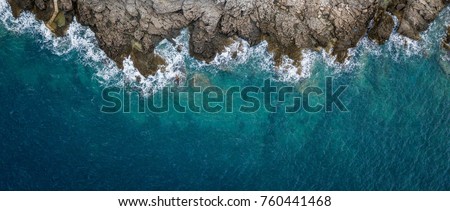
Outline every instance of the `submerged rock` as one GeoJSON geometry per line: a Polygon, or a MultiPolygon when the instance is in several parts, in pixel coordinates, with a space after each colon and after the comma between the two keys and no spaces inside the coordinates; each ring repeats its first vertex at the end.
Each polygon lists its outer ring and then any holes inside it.
{"type": "Polygon", "coordinates": [[[341,62],[346,60],[349,48],[355,47],[359,40],[367,33],[372,40],[382,43],[388,39],[394,26],[394,21],[388,12],[397,16],[400,22],[399,33],[418,40],[419,32],[425,30],[428,25],[450,1],[439,0],[275,0],[114,0],[8,0],[17,14],[22,10],[32,10],[40,20],[49,21],[55,10],[53,3],[57,1],[58,6],[65,18],[58,17],[56,23],[50,23],[56,25],[55,34],[62,35],[75,15],[80,23],[90,27],[95,33],[101,47],[120,67],[124,58],[130,56],[138,70],[145,75],[150,75],[165,64],[164,60],[154,53],[155,46],[164,39],[170,39],[177,36],[181,29],[188,27],[190,31],[190,52],[193,57],[209,62],[230,43],[230,38],[237,36],[246,40],[253,46],[265,39],[269,44],[269,50],[274,53],[276,64],[280,63],[283,54],[298,62],[301,58],[300,49],[333,48],[332,54],[341,62]],[[373,27],[368,28],[373,21],[373,27]]]}

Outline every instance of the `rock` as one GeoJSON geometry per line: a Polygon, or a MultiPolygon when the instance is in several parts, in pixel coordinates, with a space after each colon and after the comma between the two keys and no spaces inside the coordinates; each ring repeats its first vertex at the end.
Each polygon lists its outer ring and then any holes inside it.
{"type": "Polygon", "coordinates": [[[102,13],[106,8],[105,4],[104,2],[94,1],[93,1],[94,3],[92,5],[93,11],[96,13],[102,13]]]}
{"type": "Polygon", "coordinates": [[[31,10],[33,7],[34,0],[13,0],[11,1],[15,1],[17,5],[21,8],[25,10],[31,10]]]}
{"type": "Polygon", "coordinates": [[[160,14],[171,13],[182,10],[183,0],[153,0],[153,7],[156,13],[160,14]]]}
{"type": "Polygon", "coordinates": [[[134,1],[132,0],[128,0],[126,6],[125,5],[126,9],[126,10],[131,16],[136,17],[140,14],[139,13],[137,9],[134,1]]]}
{"type": "Polygon", "coordinates": [[[395,24],[393,19],[388,13],[381,10],[377,16],[375,18],[374,22],[374,26],[370,29],[368,34],[369,38],[379,43],[379,44],[383,44],[389,39],[395,24]]]}
{"type": "Polygon", "coordinates": [[[445,2],[437,0],[421,0],[417,1],[408,1],[405,8],[403,12],[402,20],[399,27],[398,32],[403,35],[416,40],[420,39],[419,32],[426,30],[428,28],[428,24],[436,18],[438,14],[449,2],[447,1],[445,2]]]}
{"type": "Polygon", "coordinates": [[[405,4],[399,4],[396,6],[396,10],[401,11],[399,10],[403,10],[406,6],[405,4]]]}
{"type": "Polygon", "coordinates": [[[45,0],[36,0],[35,2],[37,7],[39,8],[37,9],[44,10],[46,9],[46,5],[44,1],[45,0]]]}
{"type": "Polygon", "coordinates": [[[450,51],[450,25],[447,29],[447,35],[445,39],[444,39],[442,43],[444,48],[448,51],[450,51]]]}
{"type": "Polygon", "coordinates": [[[17,18],[23,10],[31,10],[33,6],[33,1],[31,0],[8,0],[9,5],[10,4],[13,16],[17,18]]]}
{"type": "Polygon", "coordinates": [[[67,12],[67,11],[71,11],[73,8],[72,0],[59,0],[59,5],[60,9],[67,12]]]}

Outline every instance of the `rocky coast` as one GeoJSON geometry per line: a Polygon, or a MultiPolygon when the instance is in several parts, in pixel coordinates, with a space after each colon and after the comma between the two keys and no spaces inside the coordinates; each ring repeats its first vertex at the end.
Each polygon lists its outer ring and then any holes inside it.
{"type": "Polygon", "coordinates": [[[89,27],[96,35],[99,45],[120,67],[125,57],[130,57],[138,70],[144,75],[153,75],[166,61],[154,52],[155,47],[164,39],[170,40],[177,36],[182,29],[188,28],[190,32],[190,54],[200,60],[209,62],[230,43],[239,38],[246,40],[252,45],[258,44],[264,40],[268,42],[270,51],[274,54],[275,63],[280,64],[283,54],[296,61],[301,61],[301,49],[329,49],[331,54],[335,55],[338,62],[344,62],[349,48],[355,47],[359,40],[365,35],[380,44],[388,40],[395,26],[394,17],[398,20],[398,34],[418,40],[420,32],[426,30],[428,26],[448,4],[450,0],[250,0],[54,0],[8,0],[15,16],[24,11],[31,11],[41,20],[58,36],[63,36],[70,24],[75,18],[81,24],[89,27]]]}

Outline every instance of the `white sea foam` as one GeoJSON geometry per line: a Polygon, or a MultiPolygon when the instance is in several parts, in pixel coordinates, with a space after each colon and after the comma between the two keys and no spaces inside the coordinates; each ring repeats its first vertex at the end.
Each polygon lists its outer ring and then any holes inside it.
{"type": "Polygon", "coordinates": [[[249,43],[241,39],[237,39],[230,45],[225,47],[224,51],[216,55],[216,56],[211,63],[213,65],[226,68],[227,66],[232,65],[240,64],[244,62],[248,59],[249,55],[249,43]]]}
{"type": "Polygon", "coordinates": [[[391,56],[395,61],[400,62],[401,57],[402,58],[406,59],[412,56],[417,55],[422,52],[423,52],[427,51],[426,47],[425,47],[423,42],[414,40],[411,39],[400,35],[396,33],[391,36],[390,41],[387,42],[389,52],[391,56]]]}
{"type": "Polygon", "coordinates": [[[336,61],[336,56],[331,55],[332,49],[328,52],[324,49],[317,51],[312,50],[308,49],[302,51],[301,71],[298,77],[300,79],[304,78],[308,78],[314,73],[314,69],[317,65],[321,64],[326,66],[326,68],[331,69],[334,74],[337,74],[345,72],[351,72],[358,69],[363,67],[364,61],[361,60],[361,56],[367,54],[381,55],[381,48],[377,44],[370,40],[366,37],[364,37],[358,42],[357,47],[348,50],[348,58],[342,63],[336,61]]]}
{"type": "Polygon", "coordinates": [[[302,77],[303,76],[305,76],[294,63],[295,63],[295,61],[287,56],[282,56],[282,62],[280,66],[279,67],[275,67],[277,75],[276,79],[283,82],[299,81],[302,77]]]}
{"type": "Polygon", "coordinates": [[[212,61],[208,64],[204,62],[197,62],[197,65],[203,67],[215,67],[213,68],[205,68],[209,71],[216,71],[217,69],[222,70],[231,71],[236,68],[236,66],[243,64],[249,65],[253,65],[253,69],[256,69],[260,71],[269,71],[272,67],[271,55],[267,51],[267,42],[264,41],[259,44],[255,46],[250,47],[249,43],[242,39],[238,38],[229,45],[225,47],[224,51],[218,53],[212,61]],[[259,60],[261,62],[250,64],[248,62],[255,59],[259,60]]]}
{"type": "Polygon", "coordinates": [[[252,46],[246,41],[242,39],[236,39],[233,43],[228,46],[226,46],[223,52],[217,54],[216,56],[210,64],[202,63],[202,66],[211,66],[223,70],[231,71],[238,65],[244,64],[251,65],[253,70],[270,73],[273,75],[273,79],[277,81],[290,82],[295,82],[308,77],[310,75],[308,71],[299,71],[297,67],[294,65],[294,61],[286,56],[283,56],[282,63],[279,67],[275,67],[273,55],[267,51],[268,45],[267,41],[263,41],[257,45],[252,46]],[[259,61],[257,62],[250,62],[252,61],[259,61]]]}

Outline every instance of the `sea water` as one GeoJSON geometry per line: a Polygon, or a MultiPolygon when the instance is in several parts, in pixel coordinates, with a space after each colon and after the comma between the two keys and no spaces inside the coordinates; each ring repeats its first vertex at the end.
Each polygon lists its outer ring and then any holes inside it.
{"type": "Polygon", "coordinates": [[[168,67],[153,76],[137,81],[141,76],[129,59],[125,58],[125,68],[121,71],[97,46],[93,32],[75,22],[71,26],[66,37],[55,38],[44,25],[27,12],[18,19],[13,19],[5,0],[0,0],[0,190],[450,190],[450,97],[449,54],[441,48],[440,43],[450,22],[450,9],[445,9],[427,31],[421,34],[422,41],[413,41],[394,32],[387,43],[380,46],[364,37],[350,53],[351,57],[343,64],[339,64],[325,51],[303,50],[302,71],[298,71],[287,57],[281,68],[274,67],[272,56],[267,50],[267,42],[251,47],[245,41],[239,40],[229,46],[209,64],[196,60],[188,55],[189,32],[185,29],[174,42],[163,41],[155,51],[167,60],[168,67]],[[102,90],[107,87],[134,87],[149,97],[180,79],[201,78],[203,83],[223,88],[234,86],[261,86],[268,77],[278,86],[291,85],[299,92],[310,86],[323,87],[327,76],[334,77],[334,84],[349,86],[341,97],[349,112],[303,112],[292,113],[258,111],[254,113],[226,112],[212,113],[176,112],[172,111],[160,114],[150,112],[140,113],[134,109],[129,113],[104,114],[100,111],[103,105],[102,90]]]}

